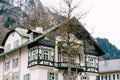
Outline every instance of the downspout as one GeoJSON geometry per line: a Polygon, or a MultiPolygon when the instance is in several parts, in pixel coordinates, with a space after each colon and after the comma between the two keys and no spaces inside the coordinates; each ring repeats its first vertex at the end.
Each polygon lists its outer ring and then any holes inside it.
{"type": "Polygon", "coordinates": [[[19,56],[20,60],[19,58],[19,65],[18,63],[19,67],[19,79],[22,80],[20,79],[21,77],[20,78],[21,74],[20,76],[21,68],[21,48],[20,48],[19,52],[19,56]]]}

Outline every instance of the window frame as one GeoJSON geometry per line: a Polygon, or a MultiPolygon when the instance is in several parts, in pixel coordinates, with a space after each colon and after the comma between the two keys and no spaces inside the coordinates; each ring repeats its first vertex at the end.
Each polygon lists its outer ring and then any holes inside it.
{"type": "Polygon", "coordinates": [[[23,79],[24,80],[31,80],[31,76],[28,72],[27,74],[24,74],[23,79]]]}
{"type": "Polygon", "coordinates": [[[4,70],[7,71],[10,69],[10,61],[6,61],[4,64],[4,70]]]}
{"type": "Polygon", "coordinates": [[[19,40],[15,40],[17,41],[14,41],[14,48],[20,47],[19,46],[19,40]]]}
{"type": "Polygon", "coordinates": [[[7,52],[11,50],[11,44],[7,44],[5,47],[5,52],[7,52]]]}
{"type": "Polygon", "coordinates": [[[14,58],[13,61],[13,68],[15,68],[19,66],[19,58],[17,57],[18,58],[14,58]]]}
{"type": "Polygon", "coordinates": [[[58,73],[54,72],[48,72],[47,75],[48,75],[47,80],[58,80],[58,73]],[[54,79],[51,79],[51,77],[54,77],[54,79]]]}

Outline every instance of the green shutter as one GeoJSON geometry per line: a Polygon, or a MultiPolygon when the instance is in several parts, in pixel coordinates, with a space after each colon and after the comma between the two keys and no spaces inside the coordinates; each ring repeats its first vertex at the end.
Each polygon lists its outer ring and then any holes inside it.
{"type": "Polygon", "coordinates": [[[63,80],[67,80],[65,75],[64,77],[63,75],[63,80]]]}
{"type": "Polygon", "coordinates": [[[31,80],[31,75],[29,73],[29,80],[31,80]]]}
{"type": "Polygon", "coordinates": [[[18,67],[19,62],[19,58],[17,58],[16,61],[16,67],[18,67]]]}
{"type": "Polygon", "coordinates": [[[80,76],[81,78],[81,80],[83,80],[82,76],[80,76]]]}
{"type": "Polygon", "coordinates": [[[50,72],[48,72],[47,75],[47,80],[50,80],[50,72]]]}
{"type": "Polygon", "coordinates": [[[55,73],[55,80],[58,80],[58,73],[55,73]]]}
{"type": "Polygon", "coordinates": [[[24,74],[23,79],[26,80],[26,75],[25,76],[24,74]]]}
{"type": "Polygon", "coordinates": [[[76,77],[73,77],[73,80],[76,80],[76,77]]]}

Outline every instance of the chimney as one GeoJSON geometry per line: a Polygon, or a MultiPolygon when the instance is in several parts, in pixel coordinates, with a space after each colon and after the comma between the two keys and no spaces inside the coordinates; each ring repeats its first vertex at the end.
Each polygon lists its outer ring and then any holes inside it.
{"type": "Polygon", "coordinates": [[[36,27],[35,31],[39,33],[42,33],[43,31],[43,27],[36,27]]]}

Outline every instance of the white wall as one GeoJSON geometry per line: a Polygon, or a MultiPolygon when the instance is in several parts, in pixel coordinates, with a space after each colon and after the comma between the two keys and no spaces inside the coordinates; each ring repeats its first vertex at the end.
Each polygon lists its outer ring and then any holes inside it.
{"type": "Polygon", "coordinates": [[[3,76],[2,78],[3,74],[3,57],[0,57],[0,80],[3,80],[3,76]]]}
{"type": "Polygon", "coordinates": [[[21,59],[20,66],[20,80],[23,80],[23,76],[26,74],[30,73],[30,70],[26,67],[28,67],[28,49],[29,48],[25,47],[21,49],[21,53],[19,54],[21,54],[20,59],[21,59]]]}

